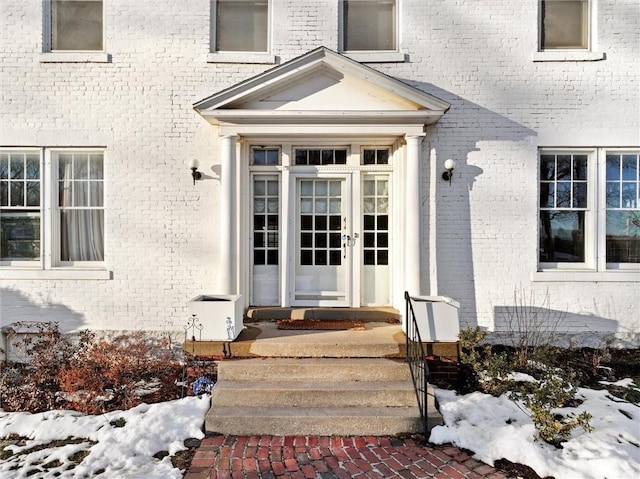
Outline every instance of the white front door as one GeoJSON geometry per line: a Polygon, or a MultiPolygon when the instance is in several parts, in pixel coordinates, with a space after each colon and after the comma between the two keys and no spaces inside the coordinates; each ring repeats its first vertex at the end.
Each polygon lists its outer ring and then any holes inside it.
{"type": "Polygon", "coordinates": [[[351,179],[350,175],[324,174],[311,176],[295,176],[291,186],[295,191],[293,198],[295,203],[294,212],[293,253],[294,265],[292,269],[293,277],[292,305],[321,306],[351,306],[351,297],[352,248],[355,241],[352,224],[351,179]]]}
{"type": "Polygon", "coordinates": [[[251,249],[251,306],[383,306],[392,304],[392,207],[390,147],[356,148],[350,149],[358,153],[349,155],[346,148],[310,148],[292,149],[286,171],[281,168],[280,149],[275,147],[256,147],[252,148],[251,207],[249,244],[251,249]]]}

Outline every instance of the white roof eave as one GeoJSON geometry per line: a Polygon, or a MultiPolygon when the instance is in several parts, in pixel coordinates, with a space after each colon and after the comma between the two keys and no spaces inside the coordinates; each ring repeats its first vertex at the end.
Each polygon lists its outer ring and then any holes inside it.
{"type": "Polygon", "coordinates": [[[446,110],[378,111],[348,111],[342,110],[334,111],[248,110],[220,110],[203,111],[199,113],[211,123],[216,125],[233,124],[268,124],[294,122],[308,124],[398,124],[429,125],[437,122],[444,114],[446,110]]]}

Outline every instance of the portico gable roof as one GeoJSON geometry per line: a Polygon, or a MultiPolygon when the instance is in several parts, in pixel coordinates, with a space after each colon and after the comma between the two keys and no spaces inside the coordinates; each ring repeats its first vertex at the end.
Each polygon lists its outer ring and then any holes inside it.
{"type": "Polygon", "coordinates": [[[405,132],[423,130],[424,126],[437,122],[451,106],[447,102],[324,47],[321,47],[212,95],[194,104],[194,109],[212,124],[218,125],[229,133],[245,133],[260,127],[262,131],[272,131],[280,126],[293,133],[292,128],[323,125],[329,128],[350,129],[368,127],[377,130],[385,125],[405,128],[405,132]]]}

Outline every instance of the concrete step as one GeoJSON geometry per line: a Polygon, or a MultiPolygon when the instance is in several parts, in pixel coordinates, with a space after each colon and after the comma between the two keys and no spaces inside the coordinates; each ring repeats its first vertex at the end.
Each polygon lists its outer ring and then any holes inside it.
{"type": "Polygon", "coordinates": [[[198,356],[246,358],[259,357],[306,358],[405,358],[405,337],[400,324],[391,324],[384,322],[366,322],[364,331],[285,330],[279,330],[274,322],[263,321],[256,323],[245,323],[245,329],[234,342],[208,341],[185,342],[184,347],[185,351],[198,356]]]}
{"type": "Polygon", "coordinates": [[[404,408],[398,407],[332,407],[314,408],[280,407],[218,407],[214,406],[213,410],[206,417],[205,425],[207,433],[216,433],[238,435],[362,435],[381,436],[421,432],[422,427],[417,406],[404,408]]]}
{"type": "Polygon", "coordinates": [[[412,376],[405,360],[376,358],[357,359],[343,358],[255,358],[250,359],[222,361],[218,363],[218,380],[230,379],[242,381],[246,380],[263,381],[276,379],[318,381],[410,381],[412,376]]]}
{"type": "MultiPolygon", "coordinates": [[[[395,359],[313,358],[256,358],[237,360],[226,360],[218,363],[218,380],[212,396],[213,406],[205,420],[206,432],[240,435],[388,435],[422,432],[422,425],[408,365],[403,361],[395,359]]],[[[429,427],[443,422],[435,407],[434,395],[431,390],[428,403],[430,419],[429,427]]]]}
{"type": "Polygon", "coordinates": [[[415,392],[411,381],[271,381],[261,381],[257,385],[255,380],[249,381],[236,381],[222,380],[217,383],[213,393],[213,402],[216,407],[225,406],[232,406],[240,404],[247,406],[281,406],[315,408],[320,407],[374,407],[383,405],[387,407],[410,407],[416,404],[415,392]]]}

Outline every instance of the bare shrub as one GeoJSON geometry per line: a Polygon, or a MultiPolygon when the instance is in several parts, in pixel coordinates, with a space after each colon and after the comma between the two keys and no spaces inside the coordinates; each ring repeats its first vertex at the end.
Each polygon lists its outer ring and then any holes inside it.
{"type": "Polygon", "coordinates": [[[74,339],[61,333],[56,323],[39,323],[37,335],[25,339],[25,350],[29,359],[29,364],[6,366],[0,374],[0,406],[7,411],[22,411],[39,412],[64,407],[87,413],[94,413],[129,408],[143,402],[156,402],[179,397],[179,390],[175,383],[183,368],[166,343],[137,332],[118,336],[114,338],[97,340],[91,332],[83,331],[74,339]]]}
{"type": "Polygon", "coordinates": [[[538,301],[533,290],[528,293],[521,288],[514,289],[513,305],[505,307],[504,311],[501,315],[504,322],[505,328],[501,333],[507,344],[513,347],[517,353],[516,359],[519,367],[525,367],[531,359],[538,359],[554,353],[553,345],[557,342],[558,329],[567,315],[566,311],[553,310],[550,306],[550,295],[548,289],[544,294],[542,300],[538,301]]]}

